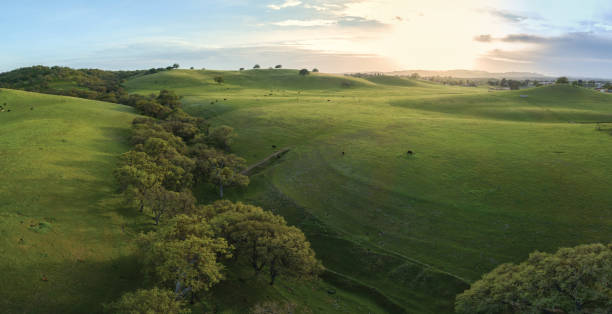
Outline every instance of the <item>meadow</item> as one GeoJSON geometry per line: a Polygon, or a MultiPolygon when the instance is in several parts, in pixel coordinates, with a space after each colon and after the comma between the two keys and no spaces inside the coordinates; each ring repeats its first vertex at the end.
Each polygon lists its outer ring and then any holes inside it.
{"type": "MultiPolygon", "coordinates": [[[[302,76],[291,70],[254,70],[238,72],[179,70],[138,77],[124,84],[131,93],[149,94],[164,88],[171,89],[182,95],[186,111],[208,119],[215,125],[228,124],[239,133],[232,150],[254,164],[282,147],[292,149],[283,158],[254,174],[250,188],[229,193],[229,198],[258,204],[282,214],[305,231],[318,255],[329,270],[323,277],[341,286],[347,282],[382,294],[386,299],[410,312],[450,312],[455,295],[500,263],[523,261],[530,252],[537,250],[551,252],[560,247],[608,241],[612,235],[612,194],[608,193],[612,180],[612,139],[608,124],[595,122],[612,122],[612,96],[577,87],[555,86],[516,91],[489,91],[485,88],[452,87],[395,77],[354,78],[321,74],[302,76]],[[224,84],[214,83],[217,76],[223,76],[224,84]]],[[[199,196],[202,201],[214,200],[214,193],[201,186],[199,196]]]]}
{"type": "Polygon", "coordinates": [[[128,149],[127,138],[131,121],[135,116],[130,108],[121,105],[11,90],[0,89],[0,102],[5,110],[0,113],[0,164],[2,183],[0,187],[0,289],[0,308],[3,313],[81,313],[99,310],[102,302],[112,301],[125,291],[133,289],[141,279],[137,262],[132,256],[131,235],[144,224],[138,217],[123,209],[120,198],[115,196],[116,185],[112,175],[117,155],[128,149]]]}

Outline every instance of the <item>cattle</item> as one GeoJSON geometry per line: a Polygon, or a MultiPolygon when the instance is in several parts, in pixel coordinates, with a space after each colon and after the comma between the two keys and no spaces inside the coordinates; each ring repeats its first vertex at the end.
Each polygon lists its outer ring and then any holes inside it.
{"type": "Polygon", "coordinates": [[[415,153],[411,150],[409,150],[408,152],[407,150],[407,155],[412,155],[415,153]]]}
{"type": "Polygon", "coordinates": [[[345,152],[343,150],[342,153],[343,157],[345,154],[345,152]]]}
{"type": "Polygon", "coordinates": [[[275,149],[278,147],[276,145],[272,145],[272,148],[275,149]]]}

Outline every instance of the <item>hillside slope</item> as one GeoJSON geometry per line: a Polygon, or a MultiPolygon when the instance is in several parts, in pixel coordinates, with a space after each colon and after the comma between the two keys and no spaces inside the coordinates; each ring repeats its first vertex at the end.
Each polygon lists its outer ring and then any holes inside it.
{"type": "Polygon", "coordinates": [[[0,283],[0,307],[3,313],[88,313],[101,311],[101,303],[111,301],[127,290],[131,290],[140,279],[137,265],[132,258],[128,235],[142,222],[138,218],[130,217],[114,194],[115,185],[112,173],[118,155],[128,150],[127,137],[131,120],[135,117],[130,108],[121,105],[11,90],[0,89],[0,104],[4,109],[0,114],[0,170],[2,181],[0,188],[0,283]]]}
{"type": "MultiPolygon", "coordinates": [[[[482,88],[451,87],[420,82],[381,78],[347,88],[338,88],[336,83],[309,89],[324,74],[299,78],[297,73],[262,70],[243,72],[176,71],[148,76],[147,80],[127,81],[130,92],[159,89],[167,85],[182,94],[189,112],[212,120],[213,124],[226,124],[235,127],[239,135],[232,149],[253,164],[272,153],[275,147],[292,147],[291,153],[253,176],[249,190],[230,193],[230,198],[249,201],[278,211],[305,231],[324,264],[333,271],[376,289],[411,312],[451,312],[454,295],[500,263],[523,261],[534,250],[553,251],[560,247],[608,240],[612,235],[612,197],[608,190],[612,183],[612,139],[605,126],[578,122],[608,121],[612,113],[612,97],[584,89],[561,86],[513,92],[490,92],[482,88]],[[291,84],[275,81],[281,75],[296,75],[291,84]],[[212,79],[216,75],[225,77],[226,84],[215,84],[212,79]]],[[[200,197],[214,199],[204,188],[200,197]]]]}

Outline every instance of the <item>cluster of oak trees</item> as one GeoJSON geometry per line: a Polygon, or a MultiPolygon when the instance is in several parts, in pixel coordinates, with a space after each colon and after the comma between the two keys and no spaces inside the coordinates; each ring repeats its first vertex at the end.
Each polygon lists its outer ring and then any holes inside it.
{"type": "Polygon", "coordinates": [[[179,68],[178,64],[164,68],[154,68],[147,70],[123,71],[108,71],[96,69],[74,69],[66,67],[55,66],[51,67],[41,66],[35,66],[22,68],[0,74],[0,87],[50,94],[62,95],[118,103],[125,103],[128,97],[128,94],[121,84],[127,79],[139,75],[146,75],[179,68]]]}
{"type": "Polygon", "coordinates": [[[302,231],[287,224],[283,218],[259,207],[222,200],[208,205],[198,204],[192,193],[193,185],[209,182],[217,185],[222,199],[224,186],[246,186],[250,180],[242,172],[245,167],[245,160],[229,152],[234,130],[226,126],[211,129],[205,120],[188,115],[182,110],[179,97],[171,91],[162,91],[156,96],[131,95],[128,103],[149,117],[134,119],[131,138],[133,149],[121,156],[115,175],[126,200],[137,210],[152,216],[157,226],[155,231],[140,235],[137,240],[144,271],[156,284],[156,288],[127,293],[119,300],[107,306],[113,312],[152,312],[179,313],[186,301],[194,302],[226,277],[227,270],[251,268],[255,279],[266,273],[271,286],[280,274],[296,278],[315,277],[323,269],[302,231]]]}

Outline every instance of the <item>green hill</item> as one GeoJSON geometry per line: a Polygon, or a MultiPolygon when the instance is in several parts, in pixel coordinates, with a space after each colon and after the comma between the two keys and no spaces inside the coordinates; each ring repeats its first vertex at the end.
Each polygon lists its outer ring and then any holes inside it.
{"type": "MultiPolygon", "coordinates": [[[[294,71],[259,70],[242,72],[180,71],[165,72],[128,81],[125,86],[132,92],[146,92],[168,87],[183,95],[189,113],[212,119],[213,124],[233,125],[239,135],[232,149],[253,164],[275,151],[274,147],[291,147],[291,151],[280,160],[253,176],[249,190],[233,192],[230,198],[244,200],[277,210],[305,231],[324,264],[335,273],[359,283],[363,289],[375,289],[410,312],[450,312],[455,294],[498,264],[523,260],[533,250],[554,251],[560,247],[608,240],[612,236],[609,187],[612,183],[612,140],[609,132],[598,131],[596,125],[570,122],[610,121],[612,97],[584,89],[561,86],[511,92],[490,92],[482,88],[451,87],[421,82],[380,79],[367,80],[323,75],[301,77],[294,71]],[[214,84],[213,76],[223,76],[225,84],[214,84]],[[356,82],[350,87],[340,87],[342,79],[356,82]]],[[[201,199],[213,199],[214,195],[202,187],[201,199]]]]}
{"type": "Polygon", "coordinates": [[[135,116],[129,108],[121,105],[11,90],[0,89],[0,137],[0,170],[2,181],[0,188],[0,290],[0,308],[2,313],[88,313],[101,311],[101,303],[113,300],[126,290],[131,290],[141,280],[136,262],[131,256],[130,236],[142,221],[123,210],[119,199],[114,196],[115,185],[112,173],[118,155],[128,149],[127,136],[131,121],[135,116]]]}

